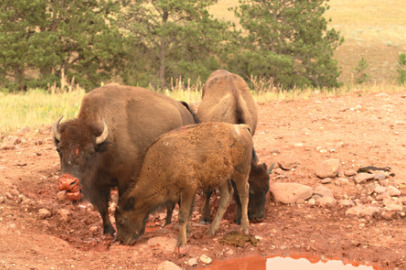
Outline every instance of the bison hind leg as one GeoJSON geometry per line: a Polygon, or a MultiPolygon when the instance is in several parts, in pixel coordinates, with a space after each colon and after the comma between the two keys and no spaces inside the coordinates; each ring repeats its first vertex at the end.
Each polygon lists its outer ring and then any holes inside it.
{"type": "Polygon", "coordinates": [[[237,195],[240,203],[240,209],[237,209],[240,211],[239,216],[237,212],[237,214],[240,218],[240,222],[241,228],[245,235],[249,233],[248,207],[249,193],[249,186],[248,179],[249,175],[239,174],[241,173],[236,173],[235,177],[233,177],[236,191],[235,190],[235,195],[237,195]]]}
{"type": "Polygon", "coordinates": [[[220,191],[220,198],[219,205],[214,218],[208,231],[208,235],[214,236],[217,231],[219,227],[220,222],[231,200],[233,190],[230,179],[229,181],[228,179],[224,184],[219,187],[220,191]]]}
{"type": "Polygon", "coordinates": [[[204,195],[204,201],[202,211],[202,215],[201,219],[200,224],[205,225],[211,224],[210,223],[210,198],[213,193],[213,190],[208,189],[203,191],[204,195]]]}

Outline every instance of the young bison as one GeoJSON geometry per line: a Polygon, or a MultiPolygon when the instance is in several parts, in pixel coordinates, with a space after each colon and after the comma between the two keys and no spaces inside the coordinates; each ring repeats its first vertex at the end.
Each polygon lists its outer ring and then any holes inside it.
{"type": "Polygon", "coordinates": [[[233,195],[232,178],[238,191],[241,207],[241,227],[244,233],[248,234],[248,197],[249,187],[248,180],[252,155],[252,138],[249,127],[245,125],[236,125],[225,123],[209,122],[201,124],[186,126],[160,136],[158,140],[150,146],[145,156],[141,171],[133,185],[121,196],[115,213],[117,229],[117,240],[125,244],[133,244],[143,234],[149,214],[160,206],[171,205],[180,201],[179,218],[180,230],[177,242],[178,247],[186,245],[186,232],[195,194],[198,188],[209,189],[220,188],[220,202],[215,216],[208,231],[208,235],[214,235],[233,195]]]}

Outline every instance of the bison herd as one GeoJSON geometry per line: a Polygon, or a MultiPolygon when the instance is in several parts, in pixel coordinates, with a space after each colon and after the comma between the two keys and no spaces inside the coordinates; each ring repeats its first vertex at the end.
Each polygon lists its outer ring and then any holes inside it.
{"type": "Polygon", "coordinates": [[[249,219],[254,222],[260,222],[264,217],[266,195],[269,189],[269,174],[272,167],[268,169],[265,164],[259,164],[253,145],[252,138],[255,132],[257,121],[257,112],[255,103],[246,82],[237,75],[224,70],[217,70],[211,74],[203,87],[202,100],[195,113],[186,103],[176,101],[166,96],[142,88],[117,85],[107,85],[90,91],[84,98],[77,118],[61,122],[62,117],[55,122],[53,130],[56,149],[60,156],[61,172],[58,182],[59,190],[66,190],[67,198],[73,201],[88,200],[98,209],[103,222],[103,233],[111,235],[124,244],[133,244],[139,236],[143,234],[149,214],[162,206],[167,208],[166,224],[170,223],[173,209],[179,203],[179,232],[177,247],[186,246],[190,214],[192,210],[195,195],[200,189],[204,194],[204,200],[201,223],[210,223],[209,199],[214,191],[219,190],[220,194],[219,206],[207,234],[214,235],[233,196],[236,202],[235,222],[240,223],[242,231],[247,235],[249,230],[249,219]],[[110,192],[113,187],[118,187],[119,201],[115,211],[116,233],[109,218],[108,211],[110,192]]]}

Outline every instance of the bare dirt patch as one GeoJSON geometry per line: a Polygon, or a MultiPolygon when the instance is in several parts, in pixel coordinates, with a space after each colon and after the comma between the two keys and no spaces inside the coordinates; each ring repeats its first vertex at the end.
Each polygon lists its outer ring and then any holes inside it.
{"type": "MultiPolygon", "coordinates": [[[[0,269],[156,269],[160,263],[167,260],[187,269],[206,266],[199,258],[204,254],[214,260],[222,260],[253,255],[266,256],[300,253],[372,264],[385,269],[406,269],[406,218],[400,213],[389,218],[375,217],[355,217],[344,214],[349,207],[338,206],[322,207],[305,203],[285,206],[268,201],[265,222],[250,225],[250,233],[260,239],[256,246],[248,242],[242,247],[225,244],[221,237],[239,228],[233,222],[231,208],[214,239],[205,235],[208,226],[199,224],[199,196],[195,211],[192,216],[192,232],[190,237],[188,255],[179,259],[173,251],[172,246],[178,234],[177,221],[175,217],[171,226],[162,227],[165,217],[164,213],[151,216],[148,230],[134,246],[123,246],[102,236],[101,220],[97,212],[87,204],[73,206],[68,202],[58,199],[57,177],[59,173],[59,160],[48,128],[40,132],[30,131],[24,134],[14,134],[22,140],[11,149],[0,150],[0,269]]],[[[389,179],[398,186],[404,196],[406,192],[406,118],[406,88],[404,93],[355,94],[337,97],[313,97],[307,100],[277,101],[267,104],[259,104],[259,122],[254,141],[261,162],[281,162],[298,164],[291,170],[275,169],[271,176],[271,182],[295,182],[317,187],[321,180],[315,176],[315,167],[323,161],[332,157],[341,161],[341,171],[372,165],[379,167],[389,166],[395,175],[389,179]]],[[[349,183],[344,185],[326,184],[337,199],[345,197],[360,203],[373,199],[365,195],[349,177],[349,183]]]]}

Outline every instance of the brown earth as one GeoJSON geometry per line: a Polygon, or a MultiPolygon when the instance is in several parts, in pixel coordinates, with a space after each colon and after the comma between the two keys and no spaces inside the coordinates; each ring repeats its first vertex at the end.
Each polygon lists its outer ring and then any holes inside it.
{"type": "MultiPolygon", "coordinates": [[[[322,207],[305,203],[289,206],[268,202],[265,222],[250,225],[250,233],[260,239],[256,246],[248,243],[239,248],[225,244],[220,240],[225,234],[238,229],[238,225],[233,224],[231,212],[227,214],[215,238],[205,236],[206,225],[199,225],[199,213],[197,206],[192,216],[192,229],[187,256],[179,258],[168,243],[172,243],[177,236],[177,219],[173,218],[173,225],[163,228],[164,213],[156,214],[150,218],[148,231],[132,246],[124,246],[102,237],[101,220],[97,212],[87,204],[75,206],[64,200],[58,199],[57,177],[59,173],[59,159],[53,145],[52,136],[49,128],[38,131],[20,131],[13,147],[0,150],[0,269],[156,269],[158,264],[167,260],[187,269],[206,266],[198,259],[204,254],[216,261],[255,255],[266,256],[276,255],[303,254],[354,261],[373,265],[385,269],[406,269],[406,238],[404,213],[399,213],[388,218],[372,217],[359,218],[345,215],[346,207],[322,207]],[[197,267],[186,263],[192,258],[197,258],[197,267]],[[155,239],[162,239],[161,246],[151,243],[155,239]]],[[[259,120],[255,142],[259,158],[264,162],[295,162],[299,165],[291,171],[275,170],[271,176],[271,182],[297,182],[315,187],[321,183],[314,173],[316,165],[329,158],[340,159],[342,171],[369,165],[381,167],[391,166],[391,181],[396,182],[404,197],[406,180],[406,106],[406,90],[402,93],[386,93],[354,94],[336,97],[329,97],[314,95],[307,100],[277,101],[267,104],[258,104],[259,120]]],[[[345,197],[362,200],[367,200],[349,177],[350,183],[345,185],[327,184],[337,199],[345,197]]],[[[3,141],[13,138],[5,137],[3,141]]],[[[198,196],[197,205],[201,202],[198,196]]]]}

